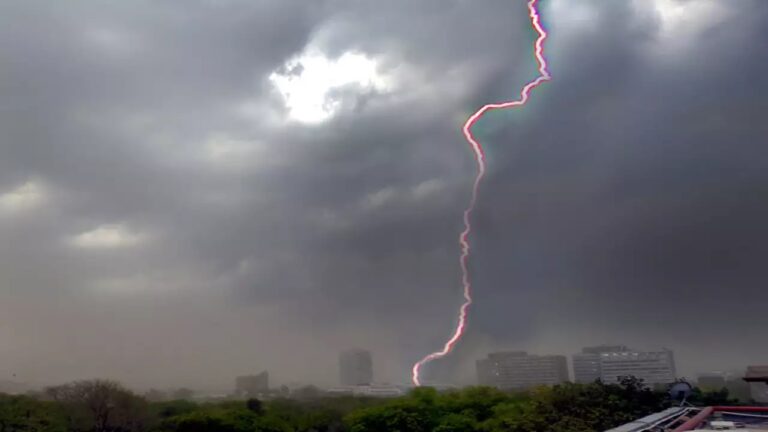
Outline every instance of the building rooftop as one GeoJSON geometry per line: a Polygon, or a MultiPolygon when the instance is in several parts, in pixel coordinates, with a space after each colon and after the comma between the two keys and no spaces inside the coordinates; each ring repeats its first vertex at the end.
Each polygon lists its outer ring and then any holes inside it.
{"type": "Polygon", "coordinates": [[[748,382],[768,382],[768,366],[749,366],[745,375],[744,380],[748,382]]]}
{"type": "Polygon", "coordinates": [[[648,432],[659,431],[682,432],[687,431],[691,432],[717,430],[738,430],[746,432],[768,431],[768,407],[720,406],[702,408],[690,407],[671,408],[639,419],[606,432],[648,432]]]}

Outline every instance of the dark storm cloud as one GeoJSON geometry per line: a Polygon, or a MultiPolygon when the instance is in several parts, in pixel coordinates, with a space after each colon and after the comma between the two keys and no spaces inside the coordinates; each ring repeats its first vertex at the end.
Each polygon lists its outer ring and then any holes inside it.
{"type": "Polygon", "coordinates": [[[642,14],[617,4],[607,9],[604,2],[591,2],[601,8],[600,20],[591,22],[593,30],[574,40],[557,42],[558,28],[553,29],[552,67],[555,78],[539,100],[527,107],[537,114],[487,137],[498,157],[491,162],[494,173],[484,190],[478,217],[478,286],[504,285],[491,296],[478,296],[477,330],[504,338],[510,335],[509,322],[516,324],[511,332],[523,343],[537,332],[559,334],[551,339],[568,345],[569,335],[580,335],[570,349],[607,339],[651,347],[665,344],[679,349],[680,370],[688,374],[707,368],[741,368],[745,362],[759,362],[767,352],[732,335],[757,335],[768,323],[756,305],[766,304],[764,261],[768,234],[760,222],[767,211],[764,196],[768,158],[764,147],[766,128],[758,119],[766,107],[764,99],[750,96],[768,91],[764,77],[767,56],[750,48],[766,42],[759,29],[766,18],[766,5],[754,1],[726,11],[726,18],[702,30],[695,39],[677,49],[658,19],[636,22],[642,14]],[[713,354],[708,348],[714,343],[733,354],[713,354]]]}
{"type": "MultiPolygon", "coordinates": [[[[332,384],[337,349],[369,345],[377,357],[377,379],[405,381],[411,361],[439,346],[450,330],[460,298],[456,238],[476,166],[459,132],[465,116],[484,102],[509,98],[535,73],[525,2],[332,2],[133,2],[129,4],[24,2],[0,4],[2,104],[0,162],[0,227],[1,315],[0,348],[8,363],[0,369],[37,382],[108,374],[137,385],[226,386],[234,374],[268,367],[280,382],[310,380],[332,384]],[[272,72],[297,77],[312,73],[308,65],[285,63],[310,47],[332,58],[359,51],[377,60],[380,73],[394,80],[393,89],[371,89],[353,83],[331,90],[329,97],[342,105],[336,116],[315,126],[283,122],[289,111],[268,80],[272,72]],[[53,368],[40,358],[59,360],[53,368]]],[[[607,340],[650,347],[666,344],[681,351],[681,369],[739,366],[768,353],[723,342],[735,354],[698,362],[707,335],[752,331],[767,324],[757,305],[768,300],[761,287],[767,233],[764,229],[765,138],[765,53],[753,48],[764,45],[768,7],[758,0],[727,10],[725,2],[686,2],[685,20],[672,23],[649,2],[586,1],[575,4],[561,0],[543,3],[553,81],[538,90],[524,111],[488,115],[476,128],[490,155],[489,172],[475,219],[473,274],[477,299],[467,337],[454,357],[433,369],[443,379],[472,377],[472,358],[491,346],[563,353],[607,340]],[[724,304],[733,304],[733,316],[723,321],[701,318],[724,304]]]]}

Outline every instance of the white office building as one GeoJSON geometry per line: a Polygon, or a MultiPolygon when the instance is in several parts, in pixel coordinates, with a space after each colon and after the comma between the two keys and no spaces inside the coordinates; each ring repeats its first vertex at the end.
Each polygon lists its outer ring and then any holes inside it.
{"type": "Polygon", "coordinates": [[[572,360],[574,375],[574,382],[579,383],[586,384],[594,382],[602,378],[602,372],[600,354],[604,353],[619,352],[625,352],[630,350],[626,346],[620,345],[598,345],[600,346],[584,347],[581,353],[572,355],[572,360]]]}
{"type": "Polygon", "coordinates": [[[620,382],[622,378],[633,376],[642,380],[646,385],[653,386],[667,384],[674,382],[676,378],[676,372],[673,351],[665,350],[647,352],[631,350],[616,352],[605,352],[600,354],[601,381],[605,383],[615,383],[620,382]]]}

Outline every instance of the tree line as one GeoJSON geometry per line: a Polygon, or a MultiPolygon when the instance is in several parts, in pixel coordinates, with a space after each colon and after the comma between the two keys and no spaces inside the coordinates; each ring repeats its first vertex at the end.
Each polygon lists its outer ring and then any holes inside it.
{"type": "MultiPolygon", "coordinates": [[[[664,392],[651,390],[635,378],[628,378],[618,384],[574,384],[570,383],[549,387],[542,387],[523,392],[505,392],[491,387],[472,387],[444,392],[426,387],[415,389],[405,396],[388,399],[320,396],[297,399],[282,398],[265,401],[254,399],[208,403],[198,403],[187,400],[153,402],[130,391],[117,382],[106,380],[86,380],[49,388],[39,394],[22,396],[0,395],[0,432],[309,432],[573,432],[602,431],[666,408],[671,403],[664,392]]],[[[696,390],[691,400],[705,405],[731,403],[727,390],[704,392],[696,390]]]]}

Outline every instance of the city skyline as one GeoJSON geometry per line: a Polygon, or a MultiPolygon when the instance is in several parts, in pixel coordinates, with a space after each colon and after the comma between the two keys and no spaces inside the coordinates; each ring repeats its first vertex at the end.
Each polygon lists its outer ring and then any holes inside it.
{"type": "MultiPolygon", "coordinates": [[[[320,386],[320,388],[329,388],[373,384],[394,384],[405,388],[411,385],[407,377],[397,380],[375,379],[374,355],[371,351],[361,348],[348,348],[340,351],[334,358],[337,378],[323,381],[298,381],[290,376],[280,380],[271,379],[268,369],[253,375],[240,375],[237,379],[243,378],[256,379],[265,383],[264,389],[276,389],[286,385],[293,388],[299,388],[305,386],[320,386]],[[353,384],[349,380],[345,385],[342,381],[345,355],[358,368],[352,375],[367,377],[361,383],[353,384]]],[[[618,352],[637,353],[674,353],[674,349],[665,348],[645,350],[638,350],[627,344],[608,343],[604,342],[596,345],[583,346],[579,351],[570,353],[565,352],[533,353],[521,350],[498,349],[481,354],[470,367],[471,379],[464,381],[457,380],[453,381],[449,380],[437,383],[438,385],[461,386],[483,384],[482,379],[478,378],[478,362],[489,354],[496,354],[528,355],[534,357],[564,357],[567,371],[567,381],[586,384],[593,381],[595,376],[599,376],[604,382],[612,382],[598,372],[580,380],[577,372],[579,360],[586,358],[591,361],[602,353],[618,352]]],[[[696,383],[703,377],[716,376],[733,379],[741,379],[749,365],[761,364],[760,361],[749,361],[744,364],[729,368],[716,368],[705,370],[697,370],[689,365],[679,364],[672,355],[672,364],[673,378],[682,379],[696,383]],[[692,373],[678,373],[678,366],[692,373]]],[[[27,382],[10,377],[0,377],[0,388],[17,389],[22,392],[58,384],[61,382],[27,382]]],[[[232,376],[225,381],[211,386],[196,386],[188,382],[164,387],[171,390],[179,388],[192,387],[207,393],[227,394],[231,388],[232,376]]],[[[156,384],[144,387],[140,386],[136,390],[148,391],[163,387],[156,384]]],[[[635,374],[637,378],[642,378],[642,374],[635,374]]],[[[83,379],[75,377],[71,379],[83,379]]]]}
{"type": "MultiPolygon", "coordinates": [[[[582,348],[581,352],[569,355],[553,354],[533,354],[522,351],[509,351],[491,352],[483,359],[478,359],[475,366],[475,382],[464,385],[485,385],[508,390],[521,390],[542,385],[546,386],[567,382],[588,384],[592,381],[577,380],[575,359],[581,354],[588,353],[595,354],[606,353],[645,354],[656,355],[674,350],[652,351],[645,353],[624,345],[602,344],[582,348]],[[505,364],[505,374],[514,376],[500,381],[483,377],[482,362],[491,360],[505,364]],[[523,384],[506,385],[502,382],[515,382],[523,384]],[[564,375],[557,370],[565,366],[564,375]]],[[[256,397],[284,397],[306,388],[314,388],[322,392],[338,395],[350,394],[360,396],[394,397],[403,394],[412,384],[407,382],[393,383],[372,380],[368,383],[319,385],[314,382],[271,382],[268,370],[254,375],[242,375],[235,378],[236,386],[217,386],[210,388],[169,387],[133,388],[143,393],[151,400],[168,400],[170,394],[190,394],[181,398],[195,397],[200,400],[220,400],[233,397],[239,398],[256,397]]],[[[768,385],[757,383],[745,383],[744,379],[750,376],[767,376],[768,365],[750,364],[731,371],[701,371],[689,377],[674,374],[676,367],[674,356],[670,356],[672,375],[656,383],[641,371],[621,372],[615,381],[602,375],[600,380],[608,384],[619,382],[621,377],[630,375],[641,379],[649,386],[658,389],[659,384],[670,384],[681,379],[708,391],[716,391],[726,386],[732,395],[739,398],[752,398],[759,401],[768,398],[768,385]]],[[[20,394],[39,391],[46,387],[60,383],[49,383],[34,385],[0,379],[0,393],[20,394]]],[[[341,358],[346,354],[370,354],[367,350],[357,348],[344,350],[338,358],[340,371],[342,366],[341,358]]],[[[449,389],[462,386],[443,382],[437,389],[449,389]]],[[[364,366],[366,376],[373,376],[372,357],[369,370],[364,366]]]]}

